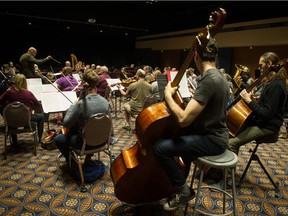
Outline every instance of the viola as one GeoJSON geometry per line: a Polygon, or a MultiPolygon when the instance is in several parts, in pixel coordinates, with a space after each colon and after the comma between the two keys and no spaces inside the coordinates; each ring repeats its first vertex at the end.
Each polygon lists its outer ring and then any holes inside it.
{"type": "MultiPolygon", "coordinates": [[[[152,149],[154,143],[161,138],[172,138],[186,132],[179,125],[174,118],[169,109],[166,105],[165,101],[150,106],[142,110],[139,114],[136,120],[136,130],[137,142],[133,147],[127,150],[122,150],[120,155],[112,162],[110,171],[114,187],[114,191],[117,198],[125,203],[136,204],[149,203],[158,201],[175,193],[175,189],[172,185],[166,174],[154,156],[152,149]]],[[[173,81],[171,86],[177,86],[194,56],[196,48],[200,52],[205,48],[209,40],[209,36],[213,36],[223,27],[226,16],[226,12],[222,9],[219,9],[211,13],[210,19],[211,23],[197,35],[192,47],[179,71],[173,81]]],[[[181,98],[177,99],[175,97],[175,101],[181,101],[181,98]]]]}

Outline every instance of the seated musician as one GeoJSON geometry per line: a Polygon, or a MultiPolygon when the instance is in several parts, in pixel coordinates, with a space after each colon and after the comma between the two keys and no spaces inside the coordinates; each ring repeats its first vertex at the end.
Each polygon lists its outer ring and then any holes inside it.
{"type": "Polygon", "coordinates": [[[62,70],[63,76],[62,76],[55,81],[55,84],[56,82],[58,88],[62,91],[70,91],[75,88],[78,84],[78,81],[74,78],[72,74],[73,70],[71,67],[67,66],[65,66],[62,70]]]}
{"type": "Polygon", "coordinates": [[[101,66],[98,72],[99,78],[98,77],[98,82],[96,86],[97,88],[97,93],[103,97],[105,97],[106,89],[108,87],[108,83],[106,79],[108,78],[109,79],[111,78],[109,74],[108,75],[108,70],[107,66],[101,66]]]}
{"type": "Polygon", "coordinates": [[[156,157],[163,169],[167,174],[171,182],[175,187],[176,193],[163,204],[164,210],[171,211],[184,204],[195,197],[195,192],[188,186],[186,182],[190,169],[191,162],[200,157],[206,155],[218,155],[223,153],[227,148],[229,136],[228,130],[226,124],[226,118],[225,113],[229,91],[229,87],[227,82],[216,67],[215,61],[218,53],[218,46],[215,38],[210,38],[206,47],[199,51],[195,50],[194,60],[196,65],[202,76],[198,83],[194,96],[183,110],[174,99],[174,97],[178,87],[172,87],[170,81],[165,88],[165,99],[167,104],[176,120],[175,125],[178,123],[186,131],[173,138],[164,138],[157,141],[153,147],[153,151],[156,157]],[[185,165],[185,175],[181,170],[174,158],[176,156],[181,157],[185,165]]]}
{"type": "MultiPolygon", "coordinates": [[[[62,76],[55,80],[54,85],[56,84],[58,88],[62,91],[71,91],[78,85],[78,81],[77,80],[72,74],[73,70],[72,67],[68,66],[66,66],[62,68],[62,76]]],[[[62,124],[61,120],[62,118],[61,114],[59,113],[58,112],[57,119],[57,124],[60,125],[62,124]]],[[[79,92],[77,92],[78,97],[79,96],[79,92]]],[[[64,115],[64,111],[63,113],[62,115],[64,115]]]]}
{"type": "MultiPolygon", "coordinates": [[[[20,74],[17,74],[13,77],[11,85],[0,97],[1,111],[1,116],[3,113],[4,107],[9,103],[17,101],[23,103],[30,108],[32,114],[31,115],[31,121],[35,122],[37,123],[38,139],[38,140],[40,144],[43,132],[44,120],[44,116],[41,103],[40,103],[31,91],[27,90],[27,82],[26,78],[23,74],[19,73],[20,74]],[[33,113],[33,110],[35,110],[35,113],[33,113]]],[[[16,145],[17,145],[17,135],[11,135],[12,139],[12,147],[16,145]]]]}
{"type": "MultiPolygon", "coordinates": [[[[70,106],[65,114],[63,122],[63,126],[68,129],[69,132],[66,134],[58,134],[54,139],[58,148],[65,158],[68,164],[69,158],[69,147],[71,146],[81,149],[83,142],[82,129],[87,119],[91,116],[98,113],[106,113],[110,115],[109,109],[109,105],[108,101],[97,93],[96,88],[96,84],[98,80],[98,76],[94,70],[88,70],[83,73],[83,80],[85,88],[82,91],[83,96],[80,96],[80,100],[70,106]]],[[[93,155],[87,155],[84,162],[89,163],[93,155]]]]}
{"type": "Polygon", "coordinates": [[[15,74],[15,69],[8,64],[4,64],[1,68],[0,75],[0,95],[4,93],[9,87],[13,78],[14,77],[16,73],[15,74]]]}
{"type": "Polygon", "coordinates": [[[125,67],[122,67],[120,73],[120,80],[124,80],[129,78],[128,74],[125,67]]]}
{"type": "Polygon", "coordinates": [[[137,81],[129,85],[126,91],[120,88],[120,84],[116,84],[121,94],[126,97],[131,97],[130,101],[125,104],[124,105],[124,112],[125,118],[126,124],[125,122],[124,128],[130,131],[131,129],[131,115],[137,115],[143,108],[143,103],[146,96],[150,94],[151,88],[151,84],[145,81],[145,71],[141,69],[138,69],[136,76],[137,81]]]}
{"type": "Polygon", "coordinates": [[[155,95],[156,95],[157,99],[157,101],[160,101],[159,89],[158,88],[157,76],[162,74],[160,70],[155,70],[157,71],[153,71],[154,80],[151,84],[151,93],[155,95]]]}
{"type": "MultiPolygon", "coordinates": [[[[265,87],[264,87],[258,100],[252,100],[251,97],[253,95],[253,91],[248,93],[245,89],[240,92],[241,98],[246,102],[249,107],[253,112],[253,119],[249,122],[246,128],[234,137],[229,139],[228,148],[235,153],[238,154],[241,146],[265,136],[274,134],[279,132],[284,120],[284,109],[286,98],[286,82],[287,76],[284,68],[277,73],[272,70],[265,76],[266,82],[265,87]]],[[[260,56],[259,63],[259,68],[262,73],[275,64],[280,60],[277,54],[272,52],[266,52],[260,56]]],[[[223,182],[222,180],[213,186],[223,187],[223,182]]]]}

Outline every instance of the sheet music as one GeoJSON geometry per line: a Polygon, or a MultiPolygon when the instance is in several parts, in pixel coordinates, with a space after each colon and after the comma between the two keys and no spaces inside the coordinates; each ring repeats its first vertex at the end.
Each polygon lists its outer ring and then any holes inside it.
{"type": "MultiPolygon", "coordinates": [[[[119,90],[118,89],[116,85],[112,86],[111,85],[119,83],[121,83],[121,80],[119,78],[115,78],[113,79],[107,78],[106,80],[111,89],[111,91],[119,90]]],[[[121,86],[122,89],[125,89],[123,88],[125,87],[121,86]]]]}
{"type": "Polygon", "coordinates": [[[27,88],[30,92],[31,91],[38,100],[41,101],[41,93],[46,92],[58,92],[58,90],[54,88],[51,84],[45,84],[35,85],[31,84],[33,85],[28,85],[27,88]]]}
{"type": "MultiPolygon", "coordinates": [[[[184,77],[183,75],[179,84],[179,93],[180,93],[182,98],[187,98],[191,97],[191,95],[189,91],[187,78],[185,74],[184,77]]],[[[167,71],[168,79],[169,80],[173,81],[176,76],[176,73],[177,75],[178,71],[167,71]],[[169,75],[170,72],[170,77],[169,75]]]]}
{"type": "Polygon", "coordinates": [[[42,81],[41,78],[30,78],[26,79],[27,81],[27,86],[32,85],[42,85],[42,81]]]}
{"type": "Polygon", "coordinates": [[[40,85],[29,85],[28,84],[27,89],[32,92],[39,102],[41,99],[41,93],[43,92],[42,88],[42,84],[40,85]]]}
{"type": "Polygon", "coordinates": [[[70,107],[72,103],[74,103],[77,99],[77,97],[76,92],[72,91],[69,91],[65,92],[61,92],[64,94],[70,99],[70,101],[64,96],[59,92],[49,92],[41,93],[41,100],[44,113],[60,112],[65,111],[70,107]]]}
{"type": "Polygon", "coordinates": [[[58,91],[54,86],[58,87],[57,86],[57,83],[56,85],[52,84],[54,85],[50,84],[43,84],[42,87],[42,92],[58,92],[58,91]]]}
{"type": "Polygon", "coordinates": [[[56,76],[60,76],[61,74],[61,72],[56,73],[52,74],[56,77],[56,76]]]}
{"type": "Polygon", "coordinates": [[[78,84],[81,82],[81,78],[80,78],[79,74],[72,74],[73,77],[77,80],[78,84]]]}

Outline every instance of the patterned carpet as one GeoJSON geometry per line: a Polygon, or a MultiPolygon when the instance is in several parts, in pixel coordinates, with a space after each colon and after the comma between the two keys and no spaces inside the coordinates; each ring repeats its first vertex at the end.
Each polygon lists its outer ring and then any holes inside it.
{"type": "MultiPolygon", "coordinates": [[[[7,160],[0,158],[0,215],[22,215],[20,216],[45,215],[109,215],[113,216],[128,215],[169,215],[177,216],[184,215],[184,209],[180,208],[172,212],[164,212],[160,203],[138,206],[125,204],[115,197],[113,183],[110,177],[108,157],[102,153],[102,160],[108,168],[105,174],[101,179],[86,185],[88,189],[86,193],[81,193],[78,184],[70,177],[65,172],[63,168],[65,161],[63,157],[59,157],[59,150],[47,151],[38,146],[37,156],[34,156],[33,152],[29,150],[25,151],[18,151],[8,156],[7,160]]],[[[279,198],[275,198],[275,193],[272,185],[257,162],[252,162],[251,166],[241,186],[237,188],[237,209],[238,215],[256,216],[257,215],[288,215],[288,193],[287,189],[288,181],[287,173],[288,151],[288,142],[284,139],[279,139],[277,143],[271,144],[264,144],[259,146],[258,154],[267,168],[272,175],[280,184],[279,198]]],[[[124,120],[121,112],[117,112],[117,119],[113,111],[113,121],[115,133],[118,140],[112,147],[113,154],[117,157],[121,150],[130,148],[136,143],[136,135],[128,132],[122,128],[124,120]]],[[[203,191],[201,201],[198,208],[217,209],[213,212],[219,211],[221,196],[214,192],[203,191]]],[[[236,180],[239,179],[245,168],[250,156],[249,150],[256,144],[250,143],[241,148],[236,174],[236,180]]],[[[50,127],[58,128],[59,127],[56,123],[56,114],[51,114],[49,120],[50,127]]],[[[29,137],[21,135],[21,139],[25,141],[29,141],[29,137]]],[[[1,131],[0,142],[3,144],[4,136],[1,131]]],[[[192,209],[190,205],[188,211],[191,216],[192,209]]],[[[227,200],[230,202],[227,209],[231,209],[231,200],[227,200]]],[[[0,125],[3,125],[3,119],[0,118],[0,125]]],[[[3,151],[3,145],[0,148],[1,154],[3,151]]]]}

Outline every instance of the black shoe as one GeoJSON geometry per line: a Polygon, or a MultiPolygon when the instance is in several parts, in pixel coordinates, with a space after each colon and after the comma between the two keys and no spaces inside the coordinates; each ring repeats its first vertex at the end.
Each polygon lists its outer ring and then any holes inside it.
{"type": "Polygon", "coordinates": [[[195,197],[195,193],[193,189],[190,188],[190,193],[187,195],[179,193],[174,194],[174,196],[167,201],[163,206],[164,210],[168,211],[172,211],[176,210],[179,206],[184,205],[186,205],[188,201],[194,198],[195,197]]]}

